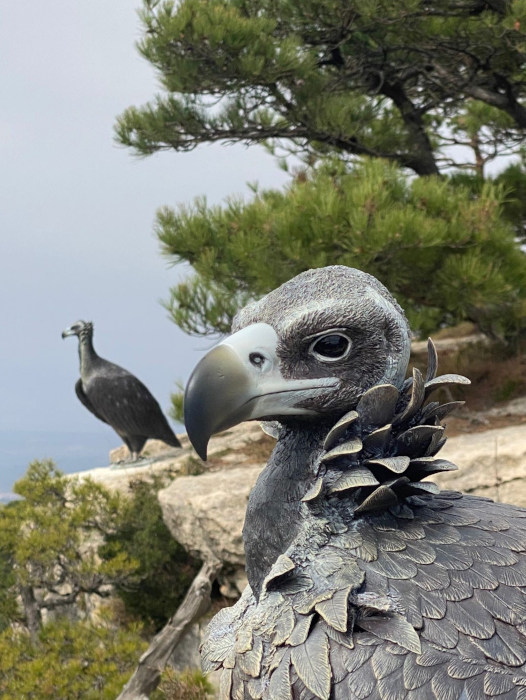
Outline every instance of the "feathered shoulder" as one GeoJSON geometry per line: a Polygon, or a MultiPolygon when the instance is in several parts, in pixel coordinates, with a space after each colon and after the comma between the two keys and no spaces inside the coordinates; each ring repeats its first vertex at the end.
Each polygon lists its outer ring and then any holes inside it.
{"type": "MultiPolygon", "coordinates": [[[[396,672],[409,674],[398,690],[405,699],[413,689],[419,698],[459,698],[468,677],[474,688],[496,681],[526,690],[526,679],[518,669],[526,662],[526,639],[519,626],[526,621],[526,567],[522,553],[526,547],[526,511],[506,505],[506,518],[492,501],[445,492],[423,478],[458,467],[435,456],[445,442],[441,420],[463,402],[426,402],[434,390],[448,385],[470,383],[459,375],[436,376],[437,360],[433,344],[429,341],[427,377],[415,369],[400,391],[388,384],[375,386],[363,394],[355,409],[344,415],[327,434],[317,465],[314,484],[301,500],[303,525],[289,549],[277,559],[264,582],[258,602],[248,586],[237,605],[223,610],[213,619],[202,648],[202,661],[205,671],[222,668],[221,697],[287,700],[293,698],[390,698],[396,672]],[[519,675],[505,679],[510,670],[494,669],[495,662],[515,666],[519,675]],[[458,662],[459,652],[469,663],[467,669],[458,662]],[[452,690],[443,696],[442,683],[452,690]]],[[[483,691],[473,698],[491,697],[483,691]]]]}

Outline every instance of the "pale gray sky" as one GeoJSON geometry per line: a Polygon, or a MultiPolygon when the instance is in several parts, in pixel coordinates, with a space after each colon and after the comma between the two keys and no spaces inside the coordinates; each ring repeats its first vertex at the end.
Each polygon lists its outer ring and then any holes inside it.
{"type": "Polygon", "coordinates": [[[0,248],[1,274],[0,317],[2,325],[0,344],[0,430],[100,431],[109,430],[82,407],[72,390],[78,375],[76,339],[61,340],[61,330],[79,318],[95,321],[95,347],[101,355],[131,370],[148,385],[166,411],[175,378],[186,379],[208,342],[187,337],[171,323],[159,302],[180,274],[161,257],[151,227],[158,206],[189,202],[203,193],[212,204],[234,193],[251,196],[245,182],[258,181],[263,187],[280,186],[288,178],[261,148],[204,146],[189,154],[164,153],[141,160],[113,142],[114,118],[128,106],[149,100],[157,88],[153,68],[140,57],[134,45],[140,34],[136,0],[47,0],[43,2],[20,0],[0,4],[0,248]]]}

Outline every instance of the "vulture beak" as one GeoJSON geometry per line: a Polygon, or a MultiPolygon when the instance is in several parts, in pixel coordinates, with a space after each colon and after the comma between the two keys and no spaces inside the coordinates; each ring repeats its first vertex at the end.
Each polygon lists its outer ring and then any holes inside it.
{"type": "Polygon", "coordinates": [[[229,337],[214,348],[198,363],[187,384],[184,399],[184,418],[189,439],[200,457],[206,461],[208,442],[211,436],[246,420],[277,418],[286,415],[314,415],[315,411],[297,406],[304,401],[333,391],[341,383],[338,378],[286,379],[282,376],[277,355],[278,336],[270,324],[258,323],[247,327],[229,337]]]}
{"type": "Polygon", "coordinates": [[[65,338],[70,336],[75,335],[75,331],[72,326],[64,330],[61,335],[62,339],[66,339],[65,338]]]}

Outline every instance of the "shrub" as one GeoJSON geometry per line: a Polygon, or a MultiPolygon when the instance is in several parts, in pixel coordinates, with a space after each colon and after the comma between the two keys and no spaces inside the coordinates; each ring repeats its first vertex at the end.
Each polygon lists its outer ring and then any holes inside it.
{"type": "Polygon", "coordinates": [[[119,628],[103,613],[102,619],[95,624],[85,621],[73,622],[63,617],[44,626],[40,631],[37,639],[33,641],[27,633],[19,629],[7,628],[0,635],[0,697],[5,700],[114,700],[127,680],[140,655],[148,645],[141,635],[141,628],[137,624],[119,628]]]}
{"type": "Polygon", "coordinates": [[[213,687],[207,679],[199,669],[188,669],[180,673],[175,672],[173,669],[168,668],[164,671],[159,689],[159,696],[164,700],[206,700],[213,691],[213,687]]]}
{"type": "Polygon", "coordinates": [[[152,625],[156,630],[160,629],[177,609],[200,566],[171,535],[162,518],[162,511],[157,499],[157,492],[161,484],[157,480],[152,483],[138,481],[132,484],[132,497],[123,504],[113,531],[105,537],[105,542],[99,549],[99,555],[108,562],[118,553],[125,553],[130,559],[139,562],[134,577],[116,585],[115,590],[125,604],[127,612],[152,625]]]}

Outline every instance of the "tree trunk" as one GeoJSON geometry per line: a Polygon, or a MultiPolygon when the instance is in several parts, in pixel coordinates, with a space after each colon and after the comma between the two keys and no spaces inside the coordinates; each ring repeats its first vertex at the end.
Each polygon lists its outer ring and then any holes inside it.
{"type": "Polygon", "coordinates": [[[32,586],[22,586],[20,592],[26,623],[32,640],[36,641],[37,637],[42,625],[42,620],[41,611],[36,600],[32,586]]]}
{"type": "Polygon", "coordinates": [[[425,127],[421,110],[413,104],[405,92],[402,84],[391,84],[385,81],[380,92],[392,100],[397,108],[404,123],[413,146],[413,150],[400,155],[397,159],[400,164],[413,169],[419,176],[436,175],[440,174],[435,155],[430,139],[425,127]]]}
{"type": "Polygon", "coordinates": [[[199,619],[209,608],[212,583],[221,567],[220,561],[213,561],[204,563],[191,585],[183,601],[174,615],[160,632],[153,639],[148,649],[142,656],[134,673],[116,700],[147,700],[148,696],[159,684],[161,674],[174,650],[188,628],[191,624],[199,619]]]}

